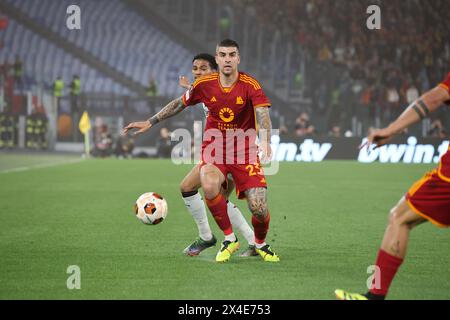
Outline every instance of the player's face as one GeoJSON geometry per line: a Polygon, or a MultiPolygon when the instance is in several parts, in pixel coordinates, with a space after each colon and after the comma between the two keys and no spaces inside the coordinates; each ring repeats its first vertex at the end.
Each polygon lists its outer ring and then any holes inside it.
{"type": "Polygon", "coordinates": [[[196,59],[198,60],[194,60],[192,66],[192,74],[195,80],[196,79],[205,75],[211,74],[213,71],[211,68],[210,64],[208,61],[200,59],[196,59]]]}
{"type": "Polygon", "coordinates": [[[216,54],[216,61],[218,65],[220,72],[225,75],[230,75],[236,72],[239,62],[240,64],[240,59],[238,49],[235,47],[217,47],[216,54]]]}

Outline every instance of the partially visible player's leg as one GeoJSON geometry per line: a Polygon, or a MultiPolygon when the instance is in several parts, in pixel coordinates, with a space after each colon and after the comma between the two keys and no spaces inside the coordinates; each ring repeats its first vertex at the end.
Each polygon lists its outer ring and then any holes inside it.
{"type": "MultiPolygon", "coordinates": [[[[226,172],[222,172],[216,165],[210,164],[206,164],[201,167],[200,174],[201,183],[205,196],[206,203],[220,229],[224,232],[225,238],[219,251],[216,257],[216,261],[221,262],[229,261],[232,253],[239,249],[239,243],[234,235],[228,212],[227,200],[221,193],[221,187],[225,180],[226,172]]],[[[226,167],[222,167],[224,171],[226,167]]]]}
{"type": "Polygon", "coordinates": [[[336,290],[335,294],[339,300],[360,300],[365,298],[372,299],[385,299],[392,281],[396,274],[404,259],[406,254],[410,231],[415,227],[427,221],[427,220],[415,213],[408,204],[404,196],[395,207],[391,211],[389,217],[389,222],[384,235],[381,247],[378,253],[375,265],[379,268],[378,276],[381,278],[373,280],[372,286],[367,293],[363,295],[355,293],[351,293],[341,290],[336,290]]]}
{"type": "Polygon", "coordinates": [[[229,198],[235,187],[235,183],[234,183],[233,179],[228,176],[226,178],[226,188],[222,188],[221,191],[221,192],[225,198],[229,199],[229,198]]]}
{"type": "Polygon", "coordinates": [[[380,288],[375,287],[370,290],[368,296],[384,298],[387,294],[392,281],[398,269],[402,263],[406,255],[407,248],[410,232],[414,227],[427,221],[427,220],[415,213],[410,207],[403,197],[396,206],[391,211],[389,217],[389,222],[384,235],[381,247],[379,251],[375,265],[380,268],[380,288]]]}
{"type": "Polygon", "coordinates": [[[371,289],[367,294],[363,295],[349,293],[342,290],[336,290],[336,296],[340,299],[369,298],[372,299],[384,299],[388,292],[391,283],[406,254],[410,230],[424,222],[429,221],[440,227],[450,227],[450,184],[439,177],[437,170],[433,170],[425,175],[422,179],[413,184],[407,193],[391,211],[387,228],[377,257],[376,264],[380,269],[380,284],[379,288],[374,287],[377,283],[375,278],[371,289]]]}
{"type": "Polygon", "coordinates": [[[414,227],[427,221],[427,220],[414,212],[403,197],[394,208],[391,209],[389,217],[389,221],[382,242],[381,249],[390,255],[403,259],[406,255],[406,253],[410,232],[414,227]]]}
{"type": "Polygon", "coordinates": [[[217,241],[212,232],[208,221],[205,204],[198,190],[201,185],[199,172],[201,168],[197,165],[187,174],[180,184],[180,190],[186,207],[188,211],[193,218],[197,226],[199,233],[199,238],[197,239],[184,249],[183,253],[194,257],[204,250],[215,245],[217,241]]]}
{"type": "Polygon", "coordinates": [[[248,246],[246,250],[239,255],[243,257],[253,256],[257,256],[258,254],[256,251],[255,243],[254,239],[255,235],[252,229],[238,207],[229,201],[228,204],[228,213],[233,229],[238,231],[248,242],[248,246]]]}
{"type": "Polygon", "coordinates": [[[240,199],[246,198],[248,206],[252,214],[252,224],[254,229],[256,250],[259,255],[266,261],[270,261],[275,262],[279,261],[279,257],[271,250],[270,246],[265,243],[265,241],[269,226],[270,218],[269,210],[267,204],[267,183],[262,169],[258,163],[250,165],[248,164],[242,164],[229,165],[228,168],[233,177],[236,187],[239,200],[240,199]]]}
{"type": "Polygon", "coordinates": [[[252,224],[254,228],[255,238],[255,242],[258,247],[265,245],[265,241],[269,226],[270,216],[267,204],[267,189],[263,187],[259,187],[257,188],[252,188],[245,191],[248,206],[252,214],[252,224]]]}
{"type": "Polygon", "coordinates": [[[254,233],[252,229],[243,215],[239,208],[229,200],[229,196],[230,196],[235,186],[234,181],[228,177],[227,185],[226,189],[222,189],[222,193],[228,200],[228,214],[232,225],[234,230],[238,231],[247,241],[249,246],[240,256],[253,256],[257,255],[255,248],[254,237],[254,233]]]}
{"type": "Polygon", "coordinates": [[[265,242],[269,227],[270,219],[270,215],[267,203],[267,191],[266,187],[256,187],[245,190],[245,194],[247,199],[248,206],[252,214],[252,224],[254,229],[256,250],[261,256],[265,261],[272,262],[278,262],[279,258],[272,250],[269,245],[265,242]]]}

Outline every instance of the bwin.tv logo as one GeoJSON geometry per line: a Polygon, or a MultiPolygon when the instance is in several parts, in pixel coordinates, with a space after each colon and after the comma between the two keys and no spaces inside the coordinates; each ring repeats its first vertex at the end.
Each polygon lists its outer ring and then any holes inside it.
{"type": "MultiPolygon", "coordinates": [[[[406,163],[438,163],[441,158],[449,148],[449,141],[444,141],[436,148],[430,144],[417,144],[418,141],[416,137],[412,136],[407,139],[407,144],[388,144],[374,150],[374,146],[373,144],[368,151],[368,146],[362,147],[359,153],[358,161],[364,163],[371,163],[378,160],[382,163],[397,163],[401,162],[406,163]]],[[[363,145],[367,140],[366,138],[362,142],[363,145]]]]}

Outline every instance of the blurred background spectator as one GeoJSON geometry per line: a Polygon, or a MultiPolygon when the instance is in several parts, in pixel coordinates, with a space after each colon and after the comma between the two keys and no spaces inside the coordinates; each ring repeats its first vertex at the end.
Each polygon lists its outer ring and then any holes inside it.
{"type": "Polygon", "coordinates": [[[108,157],[112,154],[112,150],[113,142],[112,136],[108,129],[108,126],[105,124],[100,125],[102,126],[97,127],[97,131],[95,137],[95,146],[91,154],[95,157],[102,157],[100,158],[108,157]]]}
{"type": "Polygon", "coordinates": [[[115,153],[114,151],[115,156],[119,158],[123,158],[127,159],[132,158],[132,156],[134,148],[134,140],[132,137],[128,136],[120,135],[117,140],[116,144],[115,153]]]}
{"type": "Polygon", "coordinates": [[[155,80],[154,77],[150,77],[149,82],[149,83],[146,94],[147,94],[148,97],[154,97],[158,95],[158,88],[155,80]]]}
{"type": "Polygon", "coordinates": [[[170,158],[172,149],[170,135],[170,131],[165,127],[164,127],[160,129],[160,135],[157,141],[156,147],[157,149],[157,157],[162,158],[170,158]]]}
{"type": "Polygon", "coordinates": [[[442,123],[440,119],[436,119],[438,120],[434,120],[431,125],[431,129],[428,132],[428,136],[437,138],[446,139],[448,138],[448,134],[442,123]]]}
{"type": "Polygon", "coordinates": [[[54,97],[59,98],[61,98],[64,94],[64,82],[61,78],[61,76],[58,76],[55,80],[53,84],[53,89],[54,97]]]}
{"type": "Polygon", "coordinates": [[[342,137],[342,133],[341,128],[339,125],[334,125],[329,133],[330,138],[331,137],[335,137],[338,138],[342,137]]]}
{"type": "Polygon", "coordinates": [[[311,125],[309,115],[305,112],[304,112],[300,114],[300,116],[296,119],[295,128],[295,135],[298,137],[302,137],[314,134],[315,133],[315,129],[313,125],[311,125]]]}
{"type": "Polygon", "coordinates": [[[5,148],[13,148],[16,143],[16,118],[10,111],[8,105],[4,105],[4,110],[0,114],[0,149],[5,148]]]}

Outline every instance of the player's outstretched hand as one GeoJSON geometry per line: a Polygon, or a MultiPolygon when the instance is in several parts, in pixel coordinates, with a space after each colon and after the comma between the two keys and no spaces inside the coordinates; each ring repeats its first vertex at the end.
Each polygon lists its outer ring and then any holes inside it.
{"type": "Polygon", "coordinates": [[[125,127],[123,128],[122,135],[126,135],[129,131],[133,129],[137,129],[138,130],[133,133],[133,136],[135,136],[139,134],[141,134],[149,130],[152,126],[153,125],[149,122],[151,121],[144,121],[140,122],[133,122],[129,124],[125,127]]]}
{"type": "Polygon", "coordinates": [[[191,85],[189,79],[187,77],[183,76],[179,76],[179,85],[183,88],[189,90],[191,85]]]}
{"type": "Polygon", "coordinates": [[[377,146],[374,148],[378,148],[384,145],[389,141],[391,140],[394,135],[394,133],[390,131],[387,127],[383,129],[376,129],[368,135],[367,140],[365,143],[360,146],[360,148],[362,148],[367,145],[368,151],[373,143],[377,146]]]}

